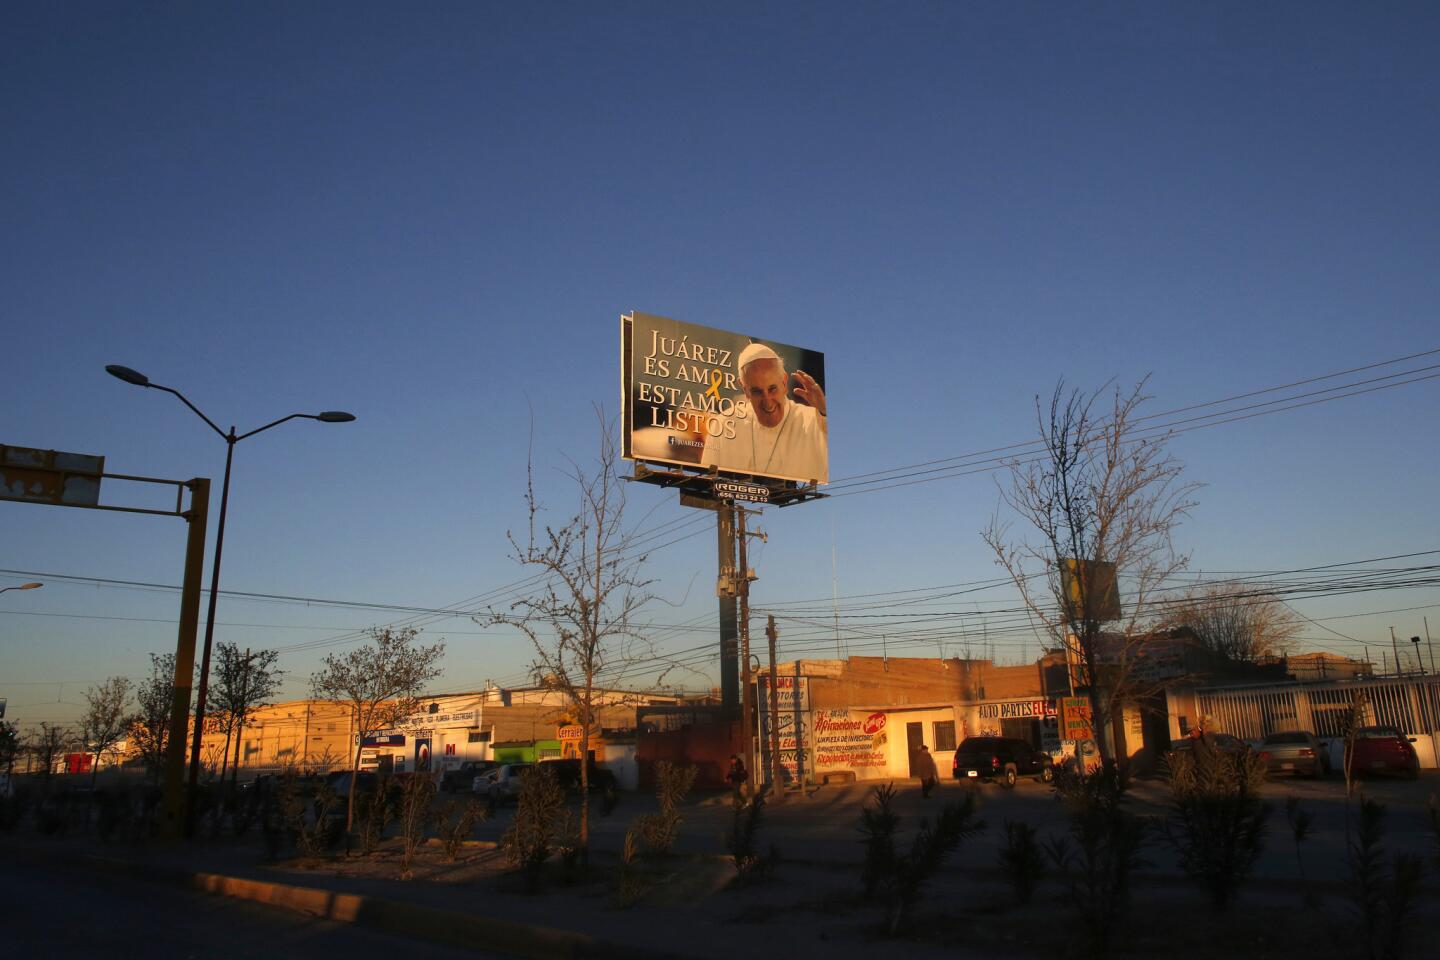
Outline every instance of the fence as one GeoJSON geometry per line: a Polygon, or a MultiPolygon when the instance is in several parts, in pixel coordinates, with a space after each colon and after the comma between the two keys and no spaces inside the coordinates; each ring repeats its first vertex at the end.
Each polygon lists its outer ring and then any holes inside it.
{"type": "Polygon", "coordinates": [[[1440,676],[1259,686],[1196,691],[1200,714],[1211,718],[1213,728],[1251,741],[1281,730],[1308,730],[1322,738],[1343,739],[1347,715],[1358,698],[1365,701],[1362,724],[1393,726],[1415,741],[1422,767],[1440,767],[1436,749],[1440,731],[1440,676]]]}

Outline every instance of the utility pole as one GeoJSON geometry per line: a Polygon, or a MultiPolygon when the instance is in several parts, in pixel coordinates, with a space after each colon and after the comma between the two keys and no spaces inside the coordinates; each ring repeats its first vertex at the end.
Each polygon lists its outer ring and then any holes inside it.
{"type": "Polygon", "coordinates": [[[1431,664],[1431,674],[1437,673],[1436,668],[1433,646],[1431,642],[1431,638],[1428,626],[1428,618],[1422,618],[1425,629],[1426,642],[1429,653],[1431,664]]]}
{"type": "Polygon", "coordinates": [[[735,512],[734,504],[722,501],[717,510],[718,566],[717,591],[719,610],[720,655],[720,670],[722,709],[727,718],[733,719],[739,711],[739,691],[737,615],[735,512]]]}
{"type": "Polygon", "coordinates": [[[1396,674],[1397,678],[1402,675],[1401,664],[1398,649],[1398,645],[1393,626],[1389,626],[1392,643],[1392,648],[1394,653],[1396,674]]]}
{"type": "MultiPolygon", "coordinates": [[[[753,748],[752,683],[750,660],[749,609],[748,598],[751,573],[748,565],[746,519],[748,511],[737,503],[736,508],[736,536],[738,551],[739,624],[740,632],[742,683],[740,692],[742,737],[746,761],[748,796],[753,798],[755,794],[755,761],[756,753],[753,748]]],[[[756,534],[763,537],[763,533],[756,534]]]]}
{"type": "Polygon", "coordinates": [[[777,647],[778,635],[773,614],[768,616],[766,630],[769,648],[769,694],[771,777],[772,789],[772,802],[778,803],[783,802],[784,792],[781,780],[781,766],[779,750],[779,724],[777,670],[777,647]]]}

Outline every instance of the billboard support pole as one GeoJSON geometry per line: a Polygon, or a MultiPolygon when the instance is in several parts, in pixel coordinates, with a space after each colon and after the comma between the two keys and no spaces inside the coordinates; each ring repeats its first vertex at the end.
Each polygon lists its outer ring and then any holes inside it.
{"type": "Polygon", "coordinates": [[[717,511],[718,557],[717,593],[719,597],[720,667],[722,709],[726,717],[733,719],[739,714],[738,626],[735,557],[736,544],[735,531],[735,507],[729,502],[722,504],[717,511]]]}
{"type": "Polygon", "coordinates": [[[771,801],[780,804],[784,799],[784,791],[781,779],[782,769],[779,750],[779,722],[777,672],[777,647],[778,635],[773,614],[768,616],[766,630],[769,652],[769,690],[768,703],[770,719],[771,801]]]}
{"type": "Polygon", "coordinates": [[[752,707],[750,697],[752,684],[750,662],[749,621],[749,606],[748,601],[750,577],[747,554],[746,509],[737,504],[735,508],[737,529],[736,536],[738,551],[739,622],[740,634],[742,680],[740,692],[742,741],[744,746],[743,754],[746,758],[748,796],[755,797],[752,707]]]}

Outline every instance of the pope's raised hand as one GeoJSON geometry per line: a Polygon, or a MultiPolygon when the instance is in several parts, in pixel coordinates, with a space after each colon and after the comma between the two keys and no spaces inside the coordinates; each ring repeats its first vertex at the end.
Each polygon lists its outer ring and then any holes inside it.
{"type": "Polygon", "coordinates": [[[816,380],[804,371],[798,370],[794,374],[797,384],[795,391],[796,397],[808,405],[814,408],[823,416],[827,416],[825,394],[816,380]]]}

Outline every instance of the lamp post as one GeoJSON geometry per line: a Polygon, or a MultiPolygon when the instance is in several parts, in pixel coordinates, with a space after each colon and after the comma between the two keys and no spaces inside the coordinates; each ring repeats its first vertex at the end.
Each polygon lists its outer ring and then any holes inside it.
{"type": "Polygon", "coordinates": [[[105,367],[106,372],[119,379],[133,385],[160,390],[174,395],[207,424],[228,445],[216,539],[199,681],[196,700],[188,781],[189,791],[186,806],[186,828],[188,833],[193,822],[194,798],[198,784],[201,756],[201,747],[212,645],[215,621],[231,471],[234,447],[240,441],[294,419],[311,419],[326,423],[339,423],[355,421],[354,415],[341,411],[325,411],[318,414],[294,413],[239,435],[232,424],[228,433],[222,430],[178,390],[151,382],[146,375],[125,366],[112,364],[105,367]]]}
{"type": "Polygon", "coordinates": [[[13,590],[31,590],[40,588],[45,585],[40,582],[32,582],[17,586],[0,588],[0,593],[7,592],[13,590]]]}

